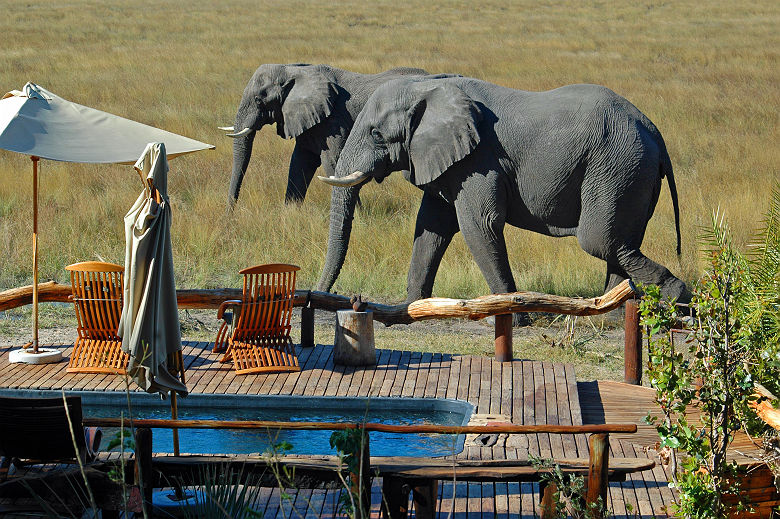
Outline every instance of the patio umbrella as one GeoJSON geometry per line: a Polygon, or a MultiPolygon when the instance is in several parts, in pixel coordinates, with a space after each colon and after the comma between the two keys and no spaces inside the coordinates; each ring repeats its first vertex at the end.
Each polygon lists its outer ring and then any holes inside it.
{"type": "Polygon", "coordinates": [[[211,145],[68,101],[33,83],[27,83],[22,90],[7,93],[0,102],[0,148],[29,155],[33,163],[33,307],[32,342],[24,346],[22,352],[31,344],[33,353],[38,354],[38,227],[37,223],[38,187],[38,160],[42,158],[59,161],[89,163],[118,163],[133,164],[151,141],[165,143],[169,158],[201,150],[215,148],[211,145]]]}
{"type": "Polygon", "coordinates": [[[123,307],[118,333],[122,340],[122,349],[130,355],[127,371],[140,387],[149,392],[188,394],[186,386],[168,371],[168,358],[176,359],[181,350],[181,339],[179,325],[170,230],[172,214],[167,191],[168,164],[165,145],[161,143],[150,143],[134,166],[142,178],[144,189],[125,217],[125,273],[123,307]]]}
{"type": "MultiPolygon", "coordinates": [[[[169,170],[166,154],[166,146],[162,143],[149,143],[134,167],[141,177],[144,189],[124,218],[126,243],[125,254],[125,275],[123,305],[118,334],[122,339],[122,349],[129,354],[127,373],[142,388],[148,392],[159,392],[162,396],[170,393],[172,418],[177,419],[176,394],[187,395],[181,350],[181,343],[170,231],[172,215],[167,190],[167,175],[169,170]]],[[[178,431],[173,429],[174,454],[179,455],[178,431]]]]}

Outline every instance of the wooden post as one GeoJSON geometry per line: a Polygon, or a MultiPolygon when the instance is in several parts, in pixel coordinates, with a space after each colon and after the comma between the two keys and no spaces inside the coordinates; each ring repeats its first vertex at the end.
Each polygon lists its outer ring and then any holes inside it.
{"type": "Polygon", "coordinates": [[[399,477],[389,475],[383,477],[383,487],[382,491],[383,497],[381,507],[382,516],[386,519],[407,519],[409,508],[409,487],[403,479],[399,477]]]}
{"type": "Polygon", "coordinates": [[[642,375],[642,336],[639,321],[638,303],[636,299],[631,299],[626,301],[625,306],[625,335],[624,358],[625,371],[624,372],[624,379],[627,384],[641,385],[642,375]]]}
{"type": "Polygon", "coordinates": [[[334,348],[334,364],[357,366],[372,365],[376,364],[376,355],[374,339],[373,318],[373,312],[356,312],[352,310],[340,310],[336,312],[337,320],[335,329],[334,348]]]}
{"type": "Polygon", "coordinates": [[[495,360],[498,362],[510,362],[513,360],[512,341],[512,314],[495,315],[495,360]]]}
{"type": "Polygon", "coordinates": [[[370,455],[369,434],[367,430],[360,428],[362,437],[359,452],[355,453],[360,459],[358,466],[358,473],[350,473],[351,489],[353,492],[353,497],[357,500],[356,504],[356,511],[358,519],[369,519],[371,507],[371,478],[370,455]]]}
{"type": "Polygon", "coordinates": [[[309,306],[305,306],[301,308],[301,347],[315,347],[314,336],[314,323],[315,309],[309,306]]]}
{"type": "Polygon", "coordinates": [[[139,486],[143,500],[144,516],[149,515],[145,512],[151,512],[153,487],[152,460],[152,430],[148,428],[136,428],[135,433],[135,484],[139,486]]]}
{"type": "Polygon", "coordinates": [[[539,482],[540,492],[542,494],[540,506],[541,515],[541,519],[556,519],[556,505],[554,497],[558,487],[553,483],[545,482],[539,482]]]}
{"type": "Polygon", "coordinates": [[[589,470],[587,484],[587,490],[585,503],[587,508],[592,514],[593,519],[602,519],[603,515],[601,512],[606,509],[607,500],[608,478],[609,448],[609,435],[606,433],[597,433],[591,435],[588,440],[590,453],[589,458],[589,470]]]}
{"type": "Polygon", "coordinates": [[[419,483],[412,489],[413,493],[413,499],[416,519],[435,519],[436,515],[436,506],[438,495],[438,480],[434,479],[424,480],[419,483]]]}
{"type": "Polygon", "coordinates": [[[38,167],[39,157],[33,155],[31,159],[33,163],[33,234],[32,238],[33,252],[33,275],[32,318],[33,334],[32,341],[33,353],[37,354],[39,350],[39,337],[38,330],[39,324],[38,301],[38,167]]]}

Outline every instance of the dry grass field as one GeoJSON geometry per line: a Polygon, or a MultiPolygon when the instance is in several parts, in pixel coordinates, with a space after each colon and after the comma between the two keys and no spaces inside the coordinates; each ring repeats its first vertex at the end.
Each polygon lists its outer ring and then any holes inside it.
{"type": "MultiPolygon", "coordinates": [[[[279,139],[271,127],[259,133],[236,213],[229,219],[224,214],[231,163],[231,142],[215,127],[232,123],[237,102],[250,75],[260,63],[320,62],[361,72],[374,72],[402,65],[421,67],[433,72],[455,72],[515,88],[538,91],[581,82],[604,84],[629,99],[655,122],[666,139],[675,168],[682,213],[683,255],[677,259],[670,197],[666,183],[642,249],[686,280],[696,279],[701,267],[696,236],[719,206],[743,244],[758,224],[778,175],[780,4],[770,1],[586,2],[468,1],[242,1],[56,1],[3,2],[0,24],[0,87],[4,92],[34,81],[65,98],[211,143],[218,149],[172,160],[169,189],[174,209],[173,242],[178,287],[237,286],[239,268],[265,262],[291,262],[303,266],[299,288],[315,284],[324,258],[329,210],[329,187],[316,183],[301,208],[282,204],[292,142],[279,139]]],[[[93,166],[42,161],[40,226],[41,278],[65,281],[64,265],[89,258],[123,262],[123,216],[141,190],[138,178],[129,166],[93,166]]],[[[350,251],[335,290],[391,301],[403,299],[419,192],[398,176],[362,189],[363,206],[356,217],[350,251]]],[[[505,232],[519,288],[585,296],[601,293],[605,265],[582,252],[574,239],[553,239],[510,228],[505,232]]],[[[0,290],[31,282],[31,166],[29,158],[4,151],[0,153],[0,290]]],[[[445,257],[434,290],[437,295],[466,297],[485,293],[488,289],[461,238],[456,239],[445,257]]]]}

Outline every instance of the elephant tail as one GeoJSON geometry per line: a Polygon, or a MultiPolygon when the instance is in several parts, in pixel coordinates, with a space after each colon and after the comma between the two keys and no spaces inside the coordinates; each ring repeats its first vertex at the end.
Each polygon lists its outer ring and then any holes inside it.
{"type": "Polygon", "coordinates": [[[661,149],[662,153],[660,168],[660,175],[662,179],[665,176],[668,180],[673,205],[677,240],[677,255],[681,255],[681,237],[680,224],[679,207],[677,191],[673,173],[672,163],[664,144],[661,149]]]}

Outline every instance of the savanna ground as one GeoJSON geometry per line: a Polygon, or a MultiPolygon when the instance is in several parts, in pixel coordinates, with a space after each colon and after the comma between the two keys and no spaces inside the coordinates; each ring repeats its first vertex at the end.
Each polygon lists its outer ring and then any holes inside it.
{"type": "MultiPolygon", "coordinates": [[[[300,264],[299,289],[315,285],[325,255],[330,188],[315,181],[302,207],[282,204],[292,143],[278,138],[271,127],[258,133],[236,212],[227,218],[225,208],[231,164],[231,142],[215,127],[231,124],[244,84],[260,63],[324,63],[361,72],[375,72],[398,66],[417,66],[432,72],[454,72],[519,89],[544,90],[572,83],[599,83],[626,97],[652,119],[664,135],[674,166],[681,207],[683,253],[676,256],[672,206],[666,181],[642,250],[690,283],[703,268],[697,237],[718,207],[730,223],[738,245],[746,243],[767,208],[772,185],[778,178],[779,37],[780,7],[776,2],[579,2],[413,1],[407,2],[192,1],[185,4],[167,0],[2,3],[0,67],[3,91],[21,88],[27,80],[35,82],[65,98],[218,145],[218,149],[172,160],[169,188],[174,209],[173,242],[178,287],[239,286],[238,269],[268,261],[300,264]]],[[[122,218],[141,190],[138,178],[129,166],[64,164],[42,160],[40,223],[40,278],[67,282],[63,266],[90,258],[123,263],[124,240],[122,218]]],[[[403,300],[419,192],[395,174],[382,184],[364,187],[347,259],[334,290],[388,302],[403,300]]],[[[605,265],[581,251],[573,238],[554,239],[508,227],[505,232],[518,288],[569,295],[593,296],[602,292],[605,265]]],[[[31,164],[26,156],[0,151],[0,290],[31,283],[31,164]]],[[[568,335],[562,319],[549,326],[549,319],[516,339],[521,357],[575,360],[578,372],[598,378],[620,378],[622,347],[615,326],[578,319],[574,345],[550,347],[568,335]]],[[[377,338],[379,346],[471,352],[491,351],[492,331],[486,324],[447,323],[382,329],[377,338]]],[[[487,293],[487,286],[459,235],[443,259],[433,294],[448,297],[470,297],[487,293]]],[[[27,324],[26,310],[0,315],[0,336],[11,341],[27,324]]],[[[45,327],[72,327],[69,308],[44,304],[45,327]]],[[[211,331],[200,331],[184,316],[185,337],[209,338],[211,331]]],[[[330,341],[331,328],[323,322],[317,330],[317,342],[330,341]]]]}

